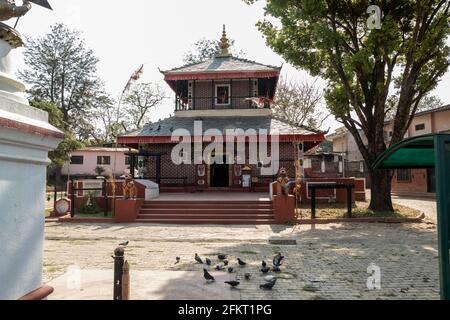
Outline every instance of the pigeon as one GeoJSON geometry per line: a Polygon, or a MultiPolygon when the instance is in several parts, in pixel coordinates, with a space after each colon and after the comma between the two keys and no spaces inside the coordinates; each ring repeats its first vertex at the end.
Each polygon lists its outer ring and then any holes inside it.
{"type": "Polygon", "coordinates": [[[260,285],[260,289],[267,290],[273,290],[271,289],[275,286],[276,282],[276,279],[273,280],[273,281],[265,283],[265,284],[260,285]]]}
{"type": "Polygon", "coordinates": [[[175,264],[178,264],[180,262],[181,258],[180,257],[176,257],[176,261],[175,264]]]}
{"type": "Polygon", "coordinates": [[[210,266],[211,266],[212,262],[209,258],[206,258],[205,260],[207,265],[210,266]]]}
{"type": "Polygon", "coordinates": [[[225,268],[225,267],[221,265],[217,265],[215,268],[215,270],[219,271],[223,271],[225,268]]]}
{"type": "Polygon", "coordinates": [[[272,282],[276,280],[276,277],[271,275],[266,276],[264,279],[266,282],[272,282]]]}
{"type": "Polygon", "coordinates": [[[209,282],[214,282],[215,280],[215,278],[208,272],[206,268],[202,269],[204,270],[204,278],[209,282]]]}
{"type": "Polygon", "coordinates": [[[203,264],[203,263],[202,259],[198,256],[197,252],[195,255],[195,259],[197,263],[202,264],[203,264]]]}
{"type": "Polygon", "coordinates": [[[272,271],[277,273],[281,272],[281,269],[278,267],[274,267],[273,266],[272,271]]]}
{"type": "Polygon", "coordinates": [[[228,269],[228,273],[234,273],[234,268],[230,267],[228,269]]]}
{"type": "Polygon", "coordinates": [[[226,281],[225,283],[229,285],[233,288],[237,288],[235,287],[239,286],[240,282],[238,281],[226,281]]]}
{"type": "Polygon", "coordinates": [[[222,261],[227,259],[227,255],[220,254],[219,256],[218,254],[218,259],[222,261]]]}
{"type": "Polygon", "coordinates": [[[262,261],[262,267],[267,267],[267,263],[264,261],[262,261]]]}
{"type": "Polygon", "coordinates": [[[247,263],[243,261],[239,258],[237,258],[238,262],[240,266],[245,266],[246,264],[247,263]]]}
{"type": "Polygon", "coordinates": [[[281,266],[283,262],[282,262],[284,258],[285,257],[280,254],[282,253],[278,253],[278,255],[276,255],[273,259],[273,264],[274,266],[279,267],[281,266]]]}
{"type": "Polygon", "coordinates": [[[224,260],[223,262],[225,266],[228,266],[229,262],[228,260],[224,260]]]}
{"type": "Polygon", "coordinates": [[[266,274],[270,271],[270,267],[262,267],[260,271],[265,274],[266,274]]]}
{"type": "Polygon", "coordinates": [[[127,247],[129,243],[129,241],[125,241],[127,242],[120,243],[119,246],[123,247],[127,247]]]}
{"type": "Polygon", "coordinates": [[[248,280],[252,279],[251,278],[251,274],[250,273],[246,273],[245,275],[245,279],[248,280]]]}

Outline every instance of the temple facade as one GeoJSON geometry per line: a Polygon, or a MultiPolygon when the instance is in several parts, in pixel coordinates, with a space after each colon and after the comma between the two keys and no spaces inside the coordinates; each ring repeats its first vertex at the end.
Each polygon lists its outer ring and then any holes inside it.
{"type": "Polygon", "coordinates": [[[180,187],[206,191],[246,190],[255,191],[266,191],[280,168],[285,167],[291,178],[301,175],[303,154],[325,140],[324,133],[291,124],[276,118],[272,111],[281,70],[281,67],[271,66],[232,56],[229,51],[229,42],[224,30],[220,44],[221,52],[211,59],[162,72],[165,81],[175,94],[174,107],[174,116],[155,123],[145,125],[142,129],[118,137],[118,143],[140,151],[131,155],[130,168],[137,178],[153,180],[160,184],[161,190],[176,190],[180,187]]]}

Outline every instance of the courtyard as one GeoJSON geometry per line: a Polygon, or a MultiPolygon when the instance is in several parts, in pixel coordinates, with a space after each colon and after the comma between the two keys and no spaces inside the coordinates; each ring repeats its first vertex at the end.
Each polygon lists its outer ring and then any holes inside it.
{"type": "MultiPolygon", "coordinates": [[[[237,277],[241,279],[239,290],[233,290],[230,299],[254,300],[263,299],[315,300],[326,299],[439,299],[439,279],[436,224],[430,220],[419,224],[363,224],[355,223],[303,226],[182,226],[131,224],[71,224],[47,223],[44,257],[44,282],[50,282],[64,274],[70,266],[76,265],[83,270],[95,270],[104,274],[113,274],[113,262],[111,255],[120,242],[129,239],[130,243],[126,250],[126,258],[131,266],[131,280],[135,271],[135,277],[147,281],[149,286],[158,286],[158,299],[174,299],[174,288],[169,279],[185,275],[198,291],[191,291],[196,300],[205,292],[204,299],[212,299],[203,289],[206,285],[203,278],[203,266],[195,263],[194,254],[198,253],[202,258],[208,257],[214,261],[210,271],[219,280],[207,289],[229,290],[222,282],[237,277]],[[264,291],[258,288],[264,281],[264,277],[260,271],[262,259],[270,263],[277,252],[282,252],[286,260],[273,291],[264,291]],[[381,290],[371,290],[367,289],[368,268],[372,263],[381,268],[381,290]],[[230,265],[237,270],[236,274],[228,275],[225,271],[219,272],[213,270],[219,253],[229,254],[230,265]],[[152,281],[151,275],[144,277],[144,272],[151,272],[155,276],[169,278],[164,282],[152,281]],[[237,256],[249,264],[243,268],[236,267],[237,256]],[[283,245],[275,240],[295,240],[297,245],[283,245]],[[252,273],[251,281],[244,281],[244,273],[252,273]],[[181,258],[180,264],[175,264],[177,255],[181,258]]],[[[106,293],[113,288],[104,283],[95,289],[106,293]]],[[[56,291],[53,299],[63,298],[65,293],[56,291]]]]}

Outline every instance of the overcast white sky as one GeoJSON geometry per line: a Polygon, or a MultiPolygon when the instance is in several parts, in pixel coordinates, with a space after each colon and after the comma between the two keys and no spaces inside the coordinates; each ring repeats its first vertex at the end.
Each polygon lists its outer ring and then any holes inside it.
{"type": "MultiPolygon", "coordinates": [[[[88,46],[92,48],[100,59],[99,68],[99,76],[105,81],[108,91],[115,96],[119,95],[130,76],[141,64],[145,63],[145,71],[142,81],[162,82],[162,77],[157,68],[164,70],[182,65],[182,57],[185,52],[191,49],[191,45],[200,38],[219,39],[221,35],[222,24],[226,24],[229,37],[235,40],[235,47],[245,52],[245,57],[263,63],[277,66],[284,64],[283,74],[289,78],[300,79],[308,77],[306,73],[295,69],[267,47],[262,36],[255,26],[256,22],[263,18],[263,1],[249,7],[240,0],[166,0],[162,1],[134,0],[117,1],[107,0],[49,0],[54,10],[52,11],[34,5],[33,10],[21,19],[17,28],[23,35],[34,37],[47,33],[51,25],[58,22],[63,22],[69,26],[83,31],[88,46]]],[[[450,103],[450,75],[448,72],[435,93],[444,103],[450,103]]],[[[151,112],[152,120],[158,120],[174,113],[174,102],[168,99],[165,104],[151,112]]],[[[323,129],[334,128],[341,126],[335,120],[331,119],[323,125],[323,129]]],[[[17,59],[16,68],[23,68],[22,59],[17,59]]],[[[169,93],[169,88],[163,83],[169,93]]],[[[11,20],[9,24],[15,23],[11,20]]]]}

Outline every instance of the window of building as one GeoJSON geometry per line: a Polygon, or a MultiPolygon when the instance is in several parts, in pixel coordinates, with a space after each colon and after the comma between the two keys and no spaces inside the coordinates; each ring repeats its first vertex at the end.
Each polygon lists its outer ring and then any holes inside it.
{"type": "Polygon", "coordinates": [[[215,88],[216,96],[216,105],[230,105],[230,101],[231,101],[230,97],[230,93],[231,89],[230,90],[230,85],[216,85],[216,90],[215,88]]]}
{"type": "Polygon", "coordinates": [[[409,169],[400,169],[398,170],[397,171],[397,181],[400,182],[411,182],[411,170],[409,169]]]}
{"type": "Polygon", "coordinates": [[[70,159],[70,164],[75,165],[83,165],[84,163],[84,156],[72,156],[70,159]]]}
{"type": "Polygon", "coordinates": [[[97,159],[97,165],[110,165],[111,163],[111,157],[109,156],[98,156],[97,159]]]}
{"type": "Polygon", "coordinates": [[[417,131],[420,131],[425,130],[425,124],[419,124],[415,126],[415,130],[417,131]]]}

